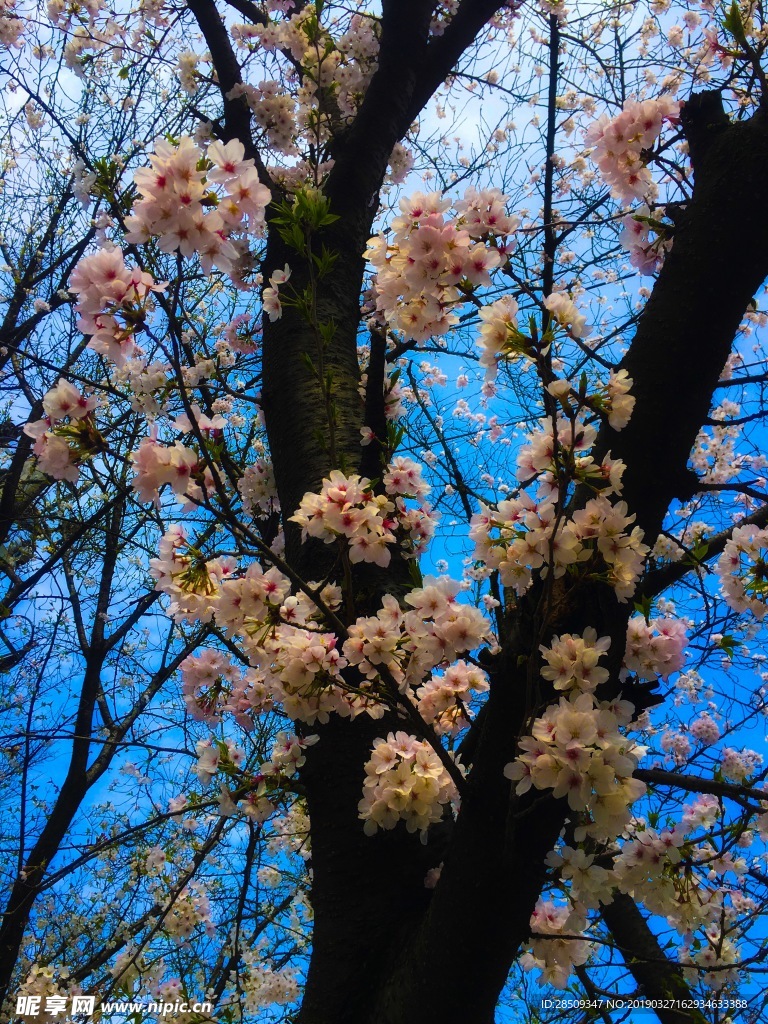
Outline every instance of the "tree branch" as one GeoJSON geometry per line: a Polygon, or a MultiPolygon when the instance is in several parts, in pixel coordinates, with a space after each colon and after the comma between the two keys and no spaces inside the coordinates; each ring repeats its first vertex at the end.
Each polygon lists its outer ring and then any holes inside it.
{"type": "MultiPolygon", "coordinates": [[[[690,572],[700,570],[700,564],[693,564],[682,560],[678,562],[669,563],[646,574],[641,581],[636,592],[636,599],[655,597],[683,578],[690,572]]],[[[708,562],[721,554],[736,528],[747,525],[755,525],[762,528],[768,525],[768,504],[761,509],[740,520],[731,527],[715,535],[706,541],[707,550],[700,560],[701,563],[708,562]]]]}
{"type": "Polygon", "coordinates": [[[646,998],[657,1001],[661,1008],[653,1008],[661,1024],[707,1024],[706,1018],[697,1010],[664,1007],[666,1001],[691,1001],[692,995],[679,966],[668,959],[641,912],[631,897],[615,889],[612,904],[601,906],[601,915],[614,938],[628,968],[646,998]]]}

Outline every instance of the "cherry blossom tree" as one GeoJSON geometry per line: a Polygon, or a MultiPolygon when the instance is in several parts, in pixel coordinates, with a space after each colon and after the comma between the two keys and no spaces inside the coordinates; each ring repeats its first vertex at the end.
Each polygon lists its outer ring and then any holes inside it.
{"type": "Polygon", "coordinates": [[[761,1019],[768,798],[762,766],[767,525],[764,442],[766,229],[765,12],[762,4],[633,0],[608,4],[471,0],[354,3],[239,0],[35,5],[9,0],[0,9],[5,105],[4,319],[3,622],[9,845],[0,978],[8,1018],[17,995],[207,999],[183,1019],[359,1023],[624,1018],[608,997],[643,997],[663,1023],[761,1019]]]}

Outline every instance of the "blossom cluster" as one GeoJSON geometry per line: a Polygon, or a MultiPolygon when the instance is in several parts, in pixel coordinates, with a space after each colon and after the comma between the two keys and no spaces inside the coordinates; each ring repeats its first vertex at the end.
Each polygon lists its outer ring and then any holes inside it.
{"type": "MultiPolygon", "coordinates": [[[[521,595],[530,587],[535,569],[560,577],[568,571],[599,572],[623,602],[633,593],[649,549],[643,542],[643,531],[638,527],[628,530],[634,520],[624,502],[611,503],[608,496],[620,493],[625,464],[608,453],[598,465],[591,453],[597,431],[570,402],[572,387],[566,380],[556,380],[547,389],[557,399],[564,413],[541,419],[539,429],[529,434],[517,457],[517,477],[525,486],[536,480],[540,494],[538,501],[523,491],[516,497],[501,501],[495,509],[483,504],[471,522],[470,536],[475,542],[475,558],[485,564],[485,573],[498,569],[502,583],[521,595]],[[563,506],[574,482],[585,484],[600,493],[568,516],[557,512],[563,506]]],[[[610,424],[618,430],[627,423],[635,401],[629,393],[632,383],[625,371],[613,372],[607,384],[598,389],[593,397],[578,394],[579,407],[586,403],[608,414],[610,424]]]]}
{"type": "MultiPolygon", "coordinates": [[[[718,883],[721,876],[730,873],[740,878],[748,868],[745,859],[737,855],[729,841],[719,848],[713,835],[697,836],[698,831],[709,833],[724,812],[717,795],[699,793],[683,809],[680,821],[660,830],[650,826],[643,818],[633,818],[626,827],[619,846],[612,847],[612,864],[609,870],[593,863],[594,859],[582,850],[564,846],[548,855],[547,864],[559,868],[560,877],[571,882],[569,895],[575,903],[587,908],[596,908],[599,903],[610,902],[610,893],[613,887],[632,894],[655,913],[666,918],[682,933],[720,918],[725,894],[718,883]],[[675,870],[679,864],[684,869],[680,874],[675,870]]],[[[753,833],[746,832],[739,840],[739,847],[749,847],[753,833]]]]}
{"type": "Polygon", "coordinates": [[[559,518],[551,501],[536,502],[523,492],[520,497],[499,502],[496,510],[481,504],[481,511],[472,518],[470,536],[475,542],[475,558],[481,560],[488,569],[498,570],[502,584],[522,596],[532,584],[534,570],[552,571],[555,577],[563,576],[570,566],[588,565],[591,572],[600,572],[622,602],[632,596],[649,547],[642,543],[643,531],[637,527],[628,530],[636,516],[627,514],[626,502],[611,503],[604,495],[591,499],[569,519],[559,518]]]}
{"type": "Polygon", "coordinates": [[[271,322],[274,322],[282,317],[282,305],[279,293],[280,286],[287,283],[291,275],[291,267],[286,263],[283,269],[278,269],[269,277],[269,285],[262,290],[262,306],[264,312],[271,322]]]}
{"type": "Polygon", "coordinates": [[[403,732],[388,733],[386,739],[375,739],[370,760],[366,764],[363,797],[359,805],[359,816],[364,822],[364,830],[367,835],[374,835],[379,828],[393,829],[399,820],[405,820],[408,832],[420,831],[425,842],[428,828],[442,819],[444,806],[456,798],[456,790],[449,774],[434,750],[429,744],[403,732]]]}
{"type": "Polygon", "coordinates": [[[530,920],[531,936],[530,951],[523,954],[520,959],[521,966],[527,971],[537,968],[542,972],[538,983],[558,989],[566,989],[573,968],[586,963],[592,951],[592,944],[586,940],[573,938],[586,930],[586,919],[569,905],[557,905],[550,900],[539,899],[530,920]]]}
{"type": "Polygon", "coordinates": [[[752,523],[734,529],[716,565],[716,572],[720,579],[721,589],[727,604],[737,612],[750,611],[758,620],[762,620],[768,611],[768,580],[766,570],[766,551],[768,547],[768,528],[761,529],[752,523]]]}
{"type": "MultiPolygon", "coordinates": [[[[171,612],[178,618],[214,619],[220,628],[241,640],[252,667],[239,675],[223,653],[208,650],[187,658],[182,666],[185,698],[197,717],[216,722],[223,711],[234,711],[244,718],[270,708],[279,701],[287,715],[305,722],[326,721],[331,713],[354,715],[366,711],[376,718],[383,713],[381,686],[393,681],[403,690],[409,689],[426,719],[435,723],[439,732],[457,733],[469,720],[468,703],[473,693],[481,693],[489,687],[484,672],[456,659],[489,638],[488,623],[476,608],[457,602],[458,585],[448,580],[431,580],[405,597],[406,611],[389,595],[377,615],[355,621],[340,653],[335,634],[321,631],[317,605],[304,595],[292,596],[288,580],[274,568],[265,573],[257,563],[240,575],[229,558],[205,559],[189,547],[179,526],[162,538],[160,556],[150,564],[159,589],[172,596],[171,612]],[[356,666],[364,680],[352,690],[346,686],[342,671],[348,663],[356,666]],[[423,682],[434,667],[446,665],[445,671],[423,682]]],[[[451,779],[432,747],[414,737],[398,734],[375,742],[359,811],[368,833],[405,819],[408,829],[424,831],[442,817],[442,807],[457,796],[451,779]]],[[[280,734],[270,762],[261,767],[261,780],[250,803],[261,818],[275,809],[268,798],[267,779],[291,774],[304,760],[303,749],[315,739],[280,734]]],[[[221,770],[230,775],[242,760],[242,752],[230,743],[205,740],[198,743],[196,773],[205,785],[221,770]]],[[[422,486],[416,465],[402,459],[385,473],[385,486],[417,490],[422,486]]],[[[338,588],[326,587],[321,600],[332,607],[340,600],[338,588]]],[[[222,789],[221,813],[236,812],[229,793],[222,789]]]]}
{"type": "Polygon", "coordinates": [[[646,792],[645,785],[631,776],[645,750],[620,733],[620,728],[628,725],[634,713],[633,706],[626,701],[598,702],[591,692],[581,692],[577,687],[573,694],[548,707],[542,716],[535,720],[530,735],[520,739],[521,754],[505,767],[504,775],[517,783],[516,792],[521,795],[530,789],[551,790],[556,798],[565,797],[571,810],[582,813],[584,823],[577,831],[581,836],[588,835],[600,839],[610,839],[620,834],[630,817],[629,806],[646,792]]]}
{"type": "Polygon", "coordinates": [[[193,882],[184,888],[174,901],[170,910],[163,919],[162,928],[166,933],[175,938],[181,944],[188,940],[199,925],[203,925],[206,934],[211,937],[215,935],[216,928],[211,916],[211,907],[209,899],[200,885],[193,882]]]}
{"type": "MultiPolygon", "coordinates": [[[[617,431],[622,430],[630,420],[636,400],[630,392],[634,382],[625,369],[611,370],[607,382],[597,382],[595,390],[589,393],[581,386],[577,394],[571,382],[565,379],[558,378],[550,382],[545,389],[555,398],[571,424],[570,434],[578,439],[581,450],[591,445],[595,435],[593,429],[586,431],[580,419],[583,409],[589,409],[605,416],[610,427],[617,431]],[[578,404],[573,406],[574,397],[578,404]]],[[[569,443],[568,426],[560,419],[557,444],[569,443]]],[[[577,476],[584,471],[584,462],[581,458],[575,468],[577,476]]],[[[552,428],[543,420],[545,432],[550,433],[552,428]]]]}
{"type": "Polygon", "coordinates": [[[313,537],[329,544],[343,537],[351,563],[370,562],[385,567],[390,563],[393,546],[400,540],[400,547],[405,557],[415,557],[423,551],[434,533],[435,519],[428,506],[422,504],[417,509],[407,508],[406,499],[423,499],[430,489],[422,479],[420,466],[412,460],[398,457],[387,467],[382,480],[385,493],[374,493],[369,480],[355,475],[348,476],[336,469],[324,480],[320,493],[307,492],[291,520],[301,526],[303,538],[313,537]]]}
{"type": "Polygon", "coordinates": [[[261,773],[268,776],[293,775],[306,761],[305,752],[307,747],[314,745],[320,738],[316,735],[301,737],[284,731],[277,734],[269,760],[261,766],[261,773]]]}
{"type": "Polygon", "coordinates": [[[197,763],[193,770],[203,786],[207,786],[218,772],[226,768],[237,768],[244,762],[244,751],[229,741],[221,740],[207,739],[196,742],[197,763]]]}
{"type": "MultiPolygon", "coordinates": [[[[438,665],[455,661],[459,656],[492,640],[487,619],[476,607],[457,601],[459,583],[444,577],[438,579],[426,577],[423,587],[411,591],[404,598],[407,609],[403,610],[393,595],[386,595],[376,616],[360,617],[349,628],[343,651],[350,664],[357,666],[367,679],[376,679],[382,666],[402,690],[421,687],[429,672],[438,665]]],[[[467,684],[474,689],[483,689],[481,681],[470,678],[467,684]]],[[[443,713],[448,714],[450,709],[444,708],[443,713]]]]}
{"type": "MultiPolygon", "coordinates": [[[[743,969],[739,966],[740,956],[737,944],[729,937],[723,934],[723,929],[717,922],[713,922],[704,931],[705,942],[700,941],[697,948],[685,944],[679,951],[678,958],[681,963],[690,967],[683,967],[683,973],[689,984],[702,983],[711,989],[721,991],[725,985],[741,983],[743,976],[743,969]]],[[[758,910],[757,905],[744,907],[745,911],[754,913],[758,910]]]]}
{"type": "Polygon", "coordinates": [[[42,419],[28,422],[23,429],[26,435],[35,439],[33,451],[37,459],[38,469],[57,480],[77,481],[79,477],[78,461],[91,454],[99,446],[100,436],[95,428],[92,414],[98,403],[95,397],[86,397],[71,383],[61,378],[54,388],[50,389],[43,398],[43,409],[46,414],[42,419]]]}
{"type": "Polygon", "coordinates": [[[635,397],[629,393],[634,382],[625,369],[617,370],[610,370],[609,378],[600,394],[599,407],[606,412],[609,425],[618,432],[627,425],[633,412],[636,401],[635,397]]]}
{"type": "Polygon", "coordinates": [[[572,298],[562,291],[556,291],[546,296],[544,300],[544,306],[550,313],[552,318],[562,327],[568,330],[571,336],[578,338],[583,337],[589,333],[586,322],[586,317],[580,313],[572,298]]]}
{"type": "Polygon", "coordinates": [[[237,139],[225,144],[212,142],[205,153],[190,137],[183,136],[177,145],[158,139],[148,168],[137,169],[134,178],[140,197],[134,204],[132,214],[126,218],[127,241],[141,244],[156,236],[161,250],[170,253],[178,250],[184,257],[199,255],[203,269],[209,273],[214,266],[236,277],[236,263],[246,251],[245,242],[235,244],[233,236],[240,233],[261,237],[265,226],[265,210],[271,198],[270,190],[260,182],[253,160],[244,158],[244,147],[237,139]],[[216,192],[215,187],[223,189],[223,195],[216,192]]]}
{"type": "Polygon", "coordinates": [[[482,322],[478,340],[480,351],[479,363],[486,369],[486,379],[493,380],[496,375],[499,362],[503,359],[514,361],[525,353],[525,345],[521,343],[522,337],[518,327],[517,315],[519,310],[518,304],[514,297],[507,295],[480,309],[479,314],[482,322]]]}
{"type": "Polygon", "coordinates": [[[502,264],[511,246],[500,241],[517,228],[517,221],[504,213],[504,197],[495,189],[478,192],[472,188],[456,206],[460,216],[454,219],[444,217],[452,203],[438,192],[426,194],[418,192],[400,201],[401,215],[392,221],[393,238],[389,243],[384,233],[371,238],[365,254],[376,270],[375,292],[377,309],[391,329],[402,332],[405,338],[420,341],[444,334],[459,321],[452,309],[462,302],[464,290],[491,284],[490,272],[502,264]]]}
{"type": "Polygon", "coordinates": [[[22,20],[15,16],[16,6],[16,0],[0,0],[0,46],[8,48],[15,47],[19,49],[22,45],[22,38],[24,27],[22,20]]]}
{"type": "Polygon", "coordinates": [[[340,537],[347,539],[349,559],[352,563],[372,562],[385,568],[392,558],[389,545],[395,544],[395,537],[389,527],[395,523],[387,514],[394,512],[394,506],[385,495],[372,493],[369,479],[353,475],[348,477],[339,470],[333,470],[329,479],[324,480],[320,493],[306,492],[292,520],[301,526],[303,539],[314,537],[330,544],[340,537]]]}
{"type": "Polygon", "coordinates": [[[201,499],[204,487],[206,493],[213,490],[213,478],[209,468],[201,464],[200,456],[193,450],[177,442],[171,446],[160,444],[154,436],[143,439],[138,449],[130,455],[135,472],[132,485],[140,501],[160,504],[159,491],[165,485],[169,485],[176,496],[201,499]],[[203,487],[193,481],[195,475],[200,478],[203,487]]]}
{"type": "Polygon", "coordinates": [[[16,989],[15,994],[17,999],[36,997],[40,1000],[40,1005],[44,1005],[48,999],[58,1000],[59,1007],[65,1008],[71,997],[82,994],[82,987],[72,978],[66,966],[57,969],[52,966],[33,962],[29,967],[28,972],[16,989]]]}
{"type": "MultiPolygon", "coordinates": [[[[291,775],[293,770],[288,768],[288,757],[261,765],[261,773],[256,776],[249,775],[245,768],[245,751],[229,740],[211,738],[196,743],[197,762],[193,769],[203,787],[207,788],[215,777],[219,775],[218,814],[227,817],[241,814],[253,821],[260,823],[266,821],[276,809],[276,804],[269,799],[267,777],[282,774],[291,775]],[[233,780],[233,789],[226,782],[227,778],[233,780]]],[[[169,808],[173,813],[182,810],[187,804],[187,797],[182,794],[170,802],[169,808]]],[[[282,733],[277,736],[276,750],[284,751],[286,734],[282,733]]],[[[303,741],[303,746],[313,742],[317,737],[311,737],[303,741]]],[[[253,728],[253,722],[251,718],[246,727],[253,728]]],[[[254,712],[255,708],[252,704],[248,710],[254,712]]],[[[238,716],[241,721],[245,717],[242,713],[238,716]]],[[[209,721],[213,721],[213,716],[208,716],[209,721]]]]}
{"type": "Polygon", "coordinates": [[[278,152],[284,155],[294,157],[298,155],[296,144],[296,102],[291,94],[283,90],[279,82],[271,80],[263,80],[256,85],[248,83],[237,83],[228,94],[229,99],[244,98],[253,112],[255,122],[262,130],[269,145],[278,152]]]}
{"type": "Polygon", "coordinates": [[[726,746],[722,752],[720,771],[725,778],[740,784],[745,782],[749,777],[753,775],[763,762],[763,756],[752,749],[744,748],[740,751],[726,746]]]}
{"type": "Polygon", "coordinates": [[[550,647],[541,644],[540,651],[546,664],[541,670],[541,676],[552,683],[555,690],[564,690],[577,689],[582,692],[592,692],[610,677],[607,669],[598,665],[600,658],[608,651],[611,642],[609,637],[598,638],[595,630],[589,626],[581,636],[566,634],[553,637],[550,647]]]}
{"type": "Polygon", "coordinates": [[[691,722],[689,729],[691,735],[700,743],[705,746],[711,745],[717,741],[720,737],[720,729],[714,718],[706,711],[702,711],[698,717],[691,722]]]}
{"type": "MultiPolygon", "coordinates": [[[[69,4],[64,0],[49,0],[44,7],[50,23],[61,30],[66,40],[63,50],[64,64],[80,78],[85,78],[87,50],[97,53],[110,49],[113,61],[121,60],[126,44],[136,49],[141,48],[141,40],[147,33],[140,28],[141,21],[132,32],[98,0],[76,5],[69,4]]],[[[160,24],[168,24],[161,13],[163,5],[157,2],[143,4],[141,20],[160,24]]]]}
{"type": "Polygon", "coordinates": [[[517,456],[517,479],[525,485],[536,479],[542,492],[549,497],[558,496],[561,481],[569,485],[573,480],[590,484],[605,495],[621,492],[620,482],[625,468],[623,462],[606,457],[599,465],[590,453],[596,437],[596,429],[592,424],[584,422],[582,416],[570,417],[559,414],[555,430],[551,417],[541,418],[538,429],[527,435],[527,444],[521,446],[517,456]]]}
{"type": "Polygon", "coordinates": [[[624,200],[641,199],[654,194],[655,188],[647,163],[646,151],[650,150],[659,136],[665,121],[674,121],[679,117],[680,103],[668,95],[642,101],[627,101],[619,114],[612,118],[605,114],[589,127],[585,135],[586,145],[593,147],[591,157],[616,196],[624,200]]]}
{"type": "MultiPolygon", "coordinates": [[[[716,795],[700,794],[684,806],[680,821],[661,829],[650,826],[642,817],[629,819],[619,840],[595,845],[593,838],[578,839],[574,845],[562,844],[548,854],[546,864],[557,872],[557,886],[567,897],[568,905],[559,907],[542,899],[531,920],[532,942],[539,936],[557,934],[558,929],[574,936],[584,929],[587,913],[613,901],[615,890],[629,894],[651,913],[665,919],[686,939],[677,954],[680,963],[713,968],[702,975],[689,972],[691,981],[700,981],[712,988],[719,988],[730,975],[724,968],[740,959],[735,941],[719,942],[731,933],[731,925],[738,916],[756,908],[756,903],[734,886],[729,876],[739,882],[749,868],[747,862],[725,838],[718,842],[710,832],[724,810],[716,795]],[[691,942],[693,933],[701,929],[697,941],[691,942]]],[[[549,940],[522,958],[523,968],[543,971],[538,983],[564,986],[571,969],[584,961],[569,959],[566,947],[561,955],[547,954],[549,940]]],[[[752,833],[745,832],[739,838],[739,847],[750,846],[752,833]]],[[[574,947],[581,950],[583,944],[576,940],[574,947]]]]}
{"type": "Polygon", "coordinates": [[[687,629],[685,621],[669,616],[664,616],[647,621],[641,614],[630,618],[627,629],[627,644],[623,663],[625,670],[636,674],[639,679],[652,680],[660,676],[665,679],[673,673],[681,670],[685,661],[685,650],[687,642],[687,629]]]}
{"type": "Polygon", "coordinates": [[[614,879],[612,871],[596,862],[595,853],[588,853],[579,846],[574,848],[564,844],[548,854],[545,861],[548,866],[556,868],[561,882],[568,882],[568,896],[571,904],[580,914],[589,909],[596,909],[602,904],[612,903],[613,895],[614,879]]]}
{"type": "Polygon", "coordinates": [[[636,828],[633,823],[627,831],[628,838],[623,844],[620,852],[614,859],[612,880],[620,890],[626,893],[641,892],[659,887],[661,878],[671,865],[675,865],[680,862],[682,856],[680,848],[684,845],[685,829],[680,827],[658,831],[651,827],[636,828]]]}
{"type": "MultiPolygon", "coordinates": [[[[218,803],[220,815],[233,816],[240,813],[254,822],[265,822],[277,809],[276,794],[306,761],[305,750],[320,738],[316,735],[302,737],[282,731],[277,734],[269,760],[260,766],[258,774],[251,776],[244,770],[237,771],[242,766],[243,752],[228,742],[210,743],[208,748],[218,747],[218,754],[209,754],[210,761],[207,769],[213,776],[221,767],[226,774],[235,778],[239,784],[236,794],[224,785],[220,787],[218,803]],[[239,802],[235,804],[235,795],[239,802]]],[[[198,743],[198,750],[202,749],[205,756],[205,746],[198,743]]],[[[195,770],[199,774],[200,763],[195,770]]]]}
{"type": "MultiPolygon", "coordinates": [[[[183,527],[171,527],[161,541],[159,557],[150,562],[157,589],[171,596],[170,614],[179,621],[215,621],[227,634],[241,638],[254,672],[247,675],[244,686],[230,696],[240,714],[261,713],[279,699],[288,715],[311,722],[319,718],[326,722],[329,711],[345,709],[349,715],[351,708],[338,684],[342,682],[340,672],[346,663],[337,649],[335,635],[320,631],[317,620],[318,608],[304,595],[290,596],[290,581],[274,567],[266,572],[254,562],[241,574],[234,560],[226,557],[205,560],[197,551],[189,548],[183,527]]],[[[333,603],[332,588],[325,588],[325,601],[333,603]]]]}
{"type": "MultiPolygon", "coordinates": [[[[377,20],[369,16],[355,14],[351,17],[347,30],[337,40],[336,47],[340,55],[335,69],[331,71],[330,76],[336,90],[336,96],[341,116],[350,120],[357,111],[377,66],[379,48],[378,25],[377,20]]],[[[320,100],[315,92],[314,98],[316,103],[320,100]]]]}
{"type": "Polygon", "coordinates": [[[247,1013],[256,1015],[258,1011],[273,1004],[284,1005],[294,1002],[299,998],[300,988],[296,970],[289,967],[275,968],[265,961],[264,951],[258,947],[250,948],[246,946],[240,953],[243,968],[233,975],[233,987],[237,994],[237,1005],[247,1013]]]}
{"type": "Polygon", "coordinates": [[[225,707],[221,702],[222,695],[228,695],[236,680],[236,668],[223,652],[212,649],[204,649],[198,654],[189,656],[183,660],[180,667],[182,678],[182,694],[188,710],[193,718],[215,724],[221,720],[221,712],[225,707]]]}
{"type": "Polygon", "coordinates": [[[238,490],[241,496],[245,512],[253,518],[263,518],[280,511],[272,460],[265,458],[259,458],[245,469],[243,475],[238,482],[238,490]]]}
{"type": "Polygon", "coordinates": [[[313,9],[309,6],[280,19],[272,18],[262,24],[244,23],[232,25],[232,33],[237,45],[244,48],[258,44],[264,51],[289,55],[292,63],[302,66],[302,83],[294,99],[278,81],[262,81],[257,85],[239,84],[229,93],[230,98],[244,96],[271,147],[283,156],[295,156],[298,151],[295,141],[305,135],[316,147],[327,140],[333,128],[324,98],[332,90],[338,115],[345,120],[356,112],[376,67],[379,46],[377,21],[369,16],[356,14],[350,18],[346,31],[336,39],[312,15],[313,9]]]}
{"type": "Polygon", "coordinates": [[[157,284],[149,273],[126,266],[122,250],[114,248],[105,248],[82,258],[72,272],[69,282],[70,289],[77,297],[75,311],[79,314],[78,329],[90,337],[88,346],[119,367],[139,351],[134,337],[143,329],[148,314],[153,308],[151,292],[163,292],[165,284],[157,284]]]}
{"type": "MultiPolygon", "coordinates": [[[[652,913],[664,917],[680,934],[690,938],[691,933],[702,928],[707,932],[714,926],[718,928],[733,919],[738,902],[742,899],[725,880],[729,874],[738,881],[747,870],[746,860],[725,849],[719,848],[711,836],[702,838],[695,834],[700,828],[710,829],[720,814],[717,798],[704,793],[684,807],[681,822],[662,830],[651,827],[641,819],[634,819],[627,828],[623,844],[614,859],[613,868],[607,879],[607,884],[631,895],[652,913]]],[[[677,954],[681,962],[685,962],[689,951],[683,946],[677,954]]]]}
{"type": "Polygon", "coordinates": [[[489,687],[488,678],[483,670],[462,660],[448,667],[442,674],[433,673],[427,681],[417,690],[418,710],[423,719],[434,726],[438,734],[457,735],[470,721],[469,703],[473,693],[481,693],[487,691],[489,687]]]}
{"type": "Polygon", "coordinates": [[[193,718],[213,724],[219,723],[224,713],[231,714],[240,726],[247,730],[253,729],[253,716],[269,712],[273,706],[273,698],[261,675],[251,668],[242,669],[235,666],[223,652],[213,649],[204,649],[198,654],[189,656],[181,663],[182,681],[182,693],[188,710],[193,718]]]}
{"type": "Polygon", "coordinates": [[[737,452],[737,442],[743,433],[743,424],[738,421],[741,411],[740,404],[726,398],[712,410],[711,417],[712,422],[700,429],[690,456],[692,470],[706,483],[720,484],[729,482],[747,467],[758,472],[766,467],[765,455],[737,452]]]}
{"type": "MultiPolygon", "coordinates": [[[[327,584],[318,594],[317,604],[303,592],[293,596],[289,580],[275,568],[265,571],[255,562],[242,572],[228,555],[209,559],[190,546],[183,528],[175,525],[161,539],[159,556],[149,563],[157,589],[171,597],[169,612],[178,621],[214,621],[227,635],[240,638],[252,668],[240,680],[220,657],[204,653],[184,662],[185,690],[189,702],[197,703],[200,716],[212,720],[225,710],[244,716],[261,713],[279,701],[287,716],[307,722],[326,721],[332,712],[353,716],[364,711],[377,717],[384,712],[377,695],[382,665],[399,685],[419,688],[430,671],[439,664],[452,662],[490,637],[487,619],[476,608],[456,601],[459,585],[450,580],[429,580],[405,597],[408,610],[401,609],[394,597],[387,596],[377,616],[360,618],[350,626],[341,651],[335,634],[323,630],[321,606],[333,610],[341,601],[340,588],[327,584]],[[352,692],[341,674],[348,664],[358,665],[366,679],[352,692]]],[[[462,684],[460,667],[452,678],[456,702],[464,698],[469,689],[483,690],[482,680],[470,672],[462,684]]],[[[440,716],[451,714],[445,690],[434,707],[440,716]]]]}
{"type": "Polygon", "coordinates": [[[657,210],[652,218],[649,207],[642,205],[623,218],[619,242],[630,254],[630,262],[642,275],[652,275],[659,269],[671,247],[672,241],[666,234],[659,219],[663,214],[663,210],[657,210]],[[651,239],[652,230],[657,237],[651,239]]]}

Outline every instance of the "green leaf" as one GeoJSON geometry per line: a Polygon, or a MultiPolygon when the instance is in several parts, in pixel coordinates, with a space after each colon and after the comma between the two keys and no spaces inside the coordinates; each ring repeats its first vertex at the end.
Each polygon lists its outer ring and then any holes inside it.
{"type": "Polygon", "coordinates": [[[317,269],[319,278],[321,279],[329,274],[336,262],[338,255],[339,254],[331,251],[323,244],[321,248],[320,254],[313,254],[312,259],[317,269]]]}
{"type": "Polygon", "coordinates": [[[744,46],[747,43],[745,29],[742,20],[740,8],[736,0],[732,0],[731,6],[723,22],[724,29],[737,41],[744,46]]]}
{"type": "Polygon", "coordinates": [[[398,448],[405,434],[405,428],[402,426],[398,426],[391,422],[387,422],[387,445],[390,451],[393,452],[398,448]]]}
{"type": "Polygon", "coordinates": [[[735,652],[737,641],[733,635],[725,634],[720,639],[718,642],[718,646],[725,651],[730,660],[732,659],[735,652]]]}
{"type": "Polygon", "coordinates": [[[324,322],[318,325],[318,327],[322,341],[327,346],[334,339],[336,332],[336,323],[331,319],[330,321],[324,322]]]}
{"type": "Polygon", "coordinates": [[[415,559],[408,561],[410,578],[416,588],[419,588],[423,586],[423,578],[418,561],[415,559]]]}
{"type": "Polygon", "coordinates": [[[703,561],[709,550],[709,543],[701,539],[692,549],[691,554],[694,559],[698,561],[703,561]]]}

